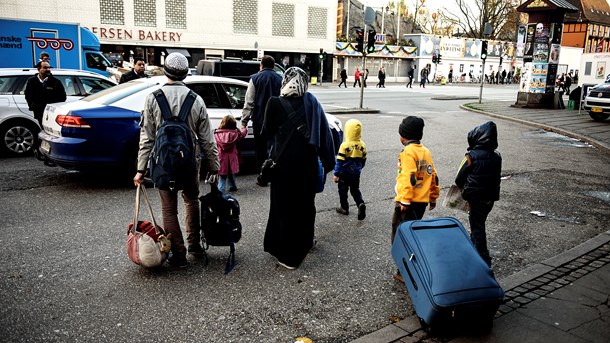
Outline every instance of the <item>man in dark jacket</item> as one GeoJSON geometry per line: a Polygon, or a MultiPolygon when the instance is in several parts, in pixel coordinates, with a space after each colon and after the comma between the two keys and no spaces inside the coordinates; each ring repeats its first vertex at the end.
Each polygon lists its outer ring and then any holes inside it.
{"type": "Polygon", "coordinates": [[[139,57],[135,57],[134,60],[134,68],[130,71],[122,75],[119,82],[121,84],[135,79],[142,78],[146,76],[144,72],[145,70],[145,63],[143,58],[139,57]]]}
{"type": "Polygon", "coordinates": [[[492,209],[495,201],[499,200],[501,176],[501,169],[502,159],[500,153],[495,150],[498,146],[497,137],[497,128],[494,122],[488,121],[472,129],[468,134],[468,150],[461,164],[455,181],[456,185],[462,189],[462,197],[467,200],[470,208],[469,213],[469,219],[471,231],[471,238],[477,250],[485,262],[491,267],[491,258],[487,248],[485,224],[488,215],[492,209]]]}
{"type": "MultiPolygon", "coordinates": [[[[280,90],[282,78],[279,74],[274,71],[275,61],[272,56],[264,55],[261,61],[259,72],[251,76],[247,90],[245,102],[242,114],[242,127],[247,127],[248,121],[252,121],[253,130],[255,145],[255,154],[257,166],[260,168],[265,160],[268,158],[268,139],[263,130],[263,120],[267,103],[270,97],[280,95],[280,90]]],[[[261,180],[257,180],[257,184],[261,186],[268,185],[261,180]]]]}
{"type": "Polygon", "coordinates": [[[43,113],[47,104],[66,101],[66,93],[63,84],[51,74],[51,68],[49,63],[41,60],[36,66],[38,73],[28,79],[25,90],[25,98],[28,104],[29,110],[32,111],[40,126],[42,129],[42,121],[43,113]]]}

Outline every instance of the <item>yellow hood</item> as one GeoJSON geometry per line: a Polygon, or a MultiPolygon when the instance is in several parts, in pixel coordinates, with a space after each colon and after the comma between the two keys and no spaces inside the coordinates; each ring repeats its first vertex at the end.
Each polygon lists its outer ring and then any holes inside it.
{"type": "Polygon", "coordinates": [[[361,136],[362,128],[361,122],[355,119],[351,119],[346,122],[346,123],[344,127],[344,132],[345,142],[357,142],[361,140],[361,136]]]}

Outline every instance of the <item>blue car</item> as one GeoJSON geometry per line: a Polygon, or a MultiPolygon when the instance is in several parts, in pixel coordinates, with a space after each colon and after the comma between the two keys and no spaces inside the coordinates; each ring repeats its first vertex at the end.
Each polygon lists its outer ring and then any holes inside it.
{"type": "MultiPolygon", "coordinates": [[[[43,131],[39,133],[41,153],[47,160],[67,169],[84,170],[96,170],[107,167],[135,170],[138,148],[140,128],[139,123],[146,96],[162,86],[168,79],[164,76],[134,80],[108,89],[74,102],[48,105],[43,116],[43,131]]],[[[229,113],[239,121],[243,107],[248,84],[241,80],[210,76],[192,75],[185,79],[186,85],[202,97],[205,103],[213,129],[217,128],[222,118],[229,113]]],[[[247,137],[239,142],[240,156],[247,163],[254,160],[254,138],[250,125],[247,137]]],[[[331,114],[326,116],[335,133],[341,133],[341,122],[331,114]]]]}

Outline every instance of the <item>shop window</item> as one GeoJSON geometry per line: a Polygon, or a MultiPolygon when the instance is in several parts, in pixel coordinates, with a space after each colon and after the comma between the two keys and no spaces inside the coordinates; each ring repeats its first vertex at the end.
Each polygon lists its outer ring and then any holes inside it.
{"type": "Polygon", "coordinates": [[[156,0],[134,0],[134,22],[136,26],[152,27],[156,27],[156,0]]]}
{"type": "Polygon", "coordinates": [[[326,38],[327,34],[328,10],[327,8],[315,7],[308,7],[308,38],[326,38]]]}
{"type": "Polygon", "coordinates": [[[168,28],[183,29],[187,29],[186,24],[186,0],[165,0],[166,21],[166,25],[168,28]]]}
{"type": "Polygon", "coordinates": [[[233,0],[233,29],[234,33],[253,34],[258,34],[258,1],[252,0],[233,0]]]}
{"type": "Polygon", "coordinates": [[[99,0],[100,12],[100,24],[119,25],[125,25],[124,14],[124,4],[123,0],[99,0]]]}
{"type": "Polygon", "coordinates": [[[294,4],[278,3],[274,2],[272,6],[272,32],[273,36],[277,36],[294,37],[294,28],[295,6],[294,4]]]}

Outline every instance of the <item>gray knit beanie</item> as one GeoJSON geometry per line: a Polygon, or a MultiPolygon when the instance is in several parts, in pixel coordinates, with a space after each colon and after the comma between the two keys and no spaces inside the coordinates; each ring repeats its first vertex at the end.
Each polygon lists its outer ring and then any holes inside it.
{"type": "Polygon", "coordinates": [[[176,81],[180,81],[186,78],[188,71],[189,66],[188,61],[186,57],[180,53],[175,52],[170,54],[169,54],[165,60],[164,68],[164,72],[167,77],[172,80],[176,81]]]}
{"type": "Polygon", "coordinates": [[[404,118],[402,122],[399,127],[399,133],[401,137],[412,140],[421,140],[423,136],[424,123],[423,119],[415,116],[409,116],[404,118]]]}

